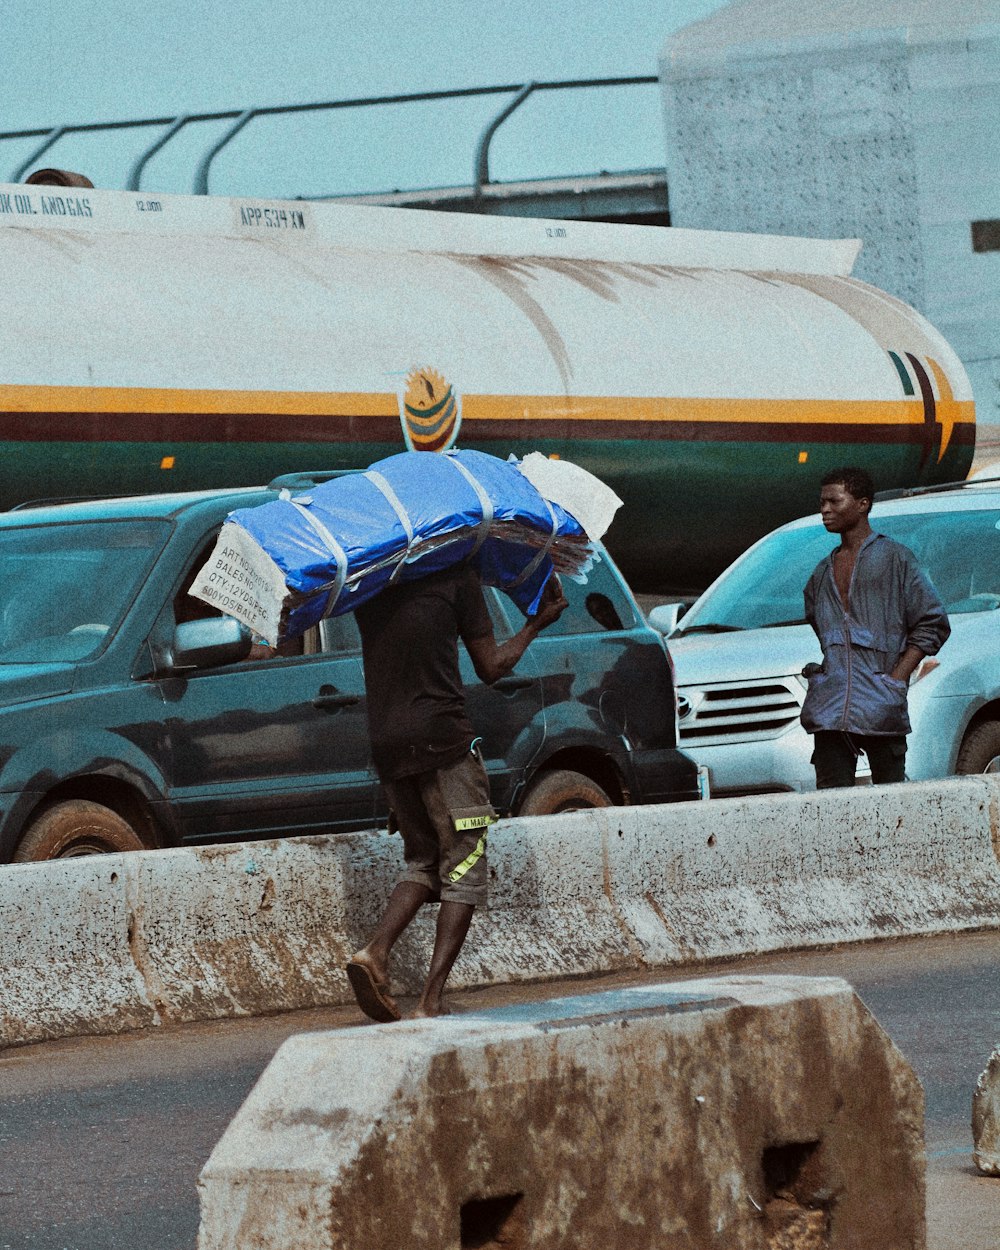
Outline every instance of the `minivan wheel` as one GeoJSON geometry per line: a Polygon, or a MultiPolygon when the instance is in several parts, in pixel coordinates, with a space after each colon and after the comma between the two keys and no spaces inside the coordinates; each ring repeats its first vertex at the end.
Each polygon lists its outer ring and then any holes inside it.
{"type": "Polygon", "coordinates": [[[553,770],[542,774],[532,782],[518,810],[520,816],[548,815],[564,812],[612,806],[612,800],[603,789],[587,776],[571,770],[553,770]]]}
{"type": "Polygon", "coordinates": [[[1000,773],[1000,721],[987,721],[970,730],[963,742],[959,752],[956,768],[958,774],[988,773],[993,774],[1000,773]]]}
{"type": "Polygon", "coordinates": [[[92,801],[77,799],[57,803],[42,813],[27,829],[14,854],[14,863],[31,862],[98,854],[143,850],[143,843],[128,823],[111,809],[92,801]]]}

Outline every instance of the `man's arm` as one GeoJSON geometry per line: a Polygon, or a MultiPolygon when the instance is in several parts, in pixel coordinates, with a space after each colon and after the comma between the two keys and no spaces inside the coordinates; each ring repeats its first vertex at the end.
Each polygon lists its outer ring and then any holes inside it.
{"type": "Polygon", "coordinates": [[[926,577],[917,573],[915,592],[908,602],[907,643],[916,646],[926,655],[936,655],[950,635],[951,629],[947,615],[936,592],[926,577]]]}
{"type": "Polygon", "coordinates": [[[950,626],[946,613],[936,590],[911,553],[906,551],[904,595],[907,631],[907,643],[890,675],[899,680],[908,682],[911,675],[926,656],[936,654],[950,634],[950,626]]]}
{"type": "Polygon", "coordinates": [[[818,577],[818,570],[814,570],[805,587],[803,596],[804,606],[804,617],[819,639],[819,631],[816,619],[816,601],[818,577]]]}
{"type": "Polygon", "coordinates": [[[563,593],[558,577],[553,573],[542,595],[537,613],[528,619],[516,635],[499,645],[491,633],[465,642],[477,674],[484,683],[490,685],[510,674],[536,636],[545,628],[556,621],[568,605],[563,593]]]}
{"type": "Polygon", "coordinates": [[[925,657],[925,653],[917,646],[909,644],[900,656],[890,674],[894,679],[908,683],[911,675],[925,657]]]}

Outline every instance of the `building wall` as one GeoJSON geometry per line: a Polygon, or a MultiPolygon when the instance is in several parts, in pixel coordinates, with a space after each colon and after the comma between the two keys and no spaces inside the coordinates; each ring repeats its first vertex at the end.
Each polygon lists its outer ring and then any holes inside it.
{"type": "Polygon", "coordinates": [[[914,103],[914,130],[920,174],[921,231],[925,260],[926,299],[920,310],[939,326],[958,351],[972,378],[981,420],[1000,421],[1000,250],[973,252],[971,222],[1000,219],[1000,24],[966,41],[914,46],[909,60],[914,103]]]}
{"type": "Polygon", "coordinates": [[[854,274],[917,306],[948,337],[970,372],[981,421],[1000,421],[1000,251],[974,252],[971,222],[1000,218],[1000,21],[956,31],[897,28],[720,47],[670,40],[661,63],[671,220],[677,226],[863,239],[864,245],[854,274]]]}

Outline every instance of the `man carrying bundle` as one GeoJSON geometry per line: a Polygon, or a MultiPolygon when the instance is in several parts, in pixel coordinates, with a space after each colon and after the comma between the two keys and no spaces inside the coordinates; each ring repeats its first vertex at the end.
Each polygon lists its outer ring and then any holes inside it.
{"type": "Polygon", "coordinates": [[[443,988],[468,932],[474,909],[487,898],[486,833],[496,816],[490,804],[488,779],[466,709],[458,655],[458,639],[464,642],[478,677],[489,685],[510,673],[539,632],[557,620],[567,605],[557,575],[551,575],[534,613],[515,636],[497,645],[477,571],[466,563],[387,589],[355,610],[362,638],[370,736],[375,766],[386,790],[390,810],[403,837],[406,868],[370,941],[347,963],[347,974],[360,1007],[371,1018],[384,1023],[400,1019],[400,1010],[389,992],[388,960],[392,947],[425,903],[440,902],[433,955],[416,1016],[444,1014],[443,988]]]}

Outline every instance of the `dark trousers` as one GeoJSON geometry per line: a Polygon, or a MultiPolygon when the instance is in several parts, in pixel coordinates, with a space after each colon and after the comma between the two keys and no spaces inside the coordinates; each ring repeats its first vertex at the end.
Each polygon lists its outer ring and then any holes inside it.
{"type": "Polygon", "coordinates": [[[812,762],[815,768],[817,789],[854,786],[858,755],[863,751],[868,759],[874,784],[898,783],[905,779],[906,739],[904,735],[892,736],[866,736],[836,731],[820,731],[815,734],[815,742],[812,762]]]}

